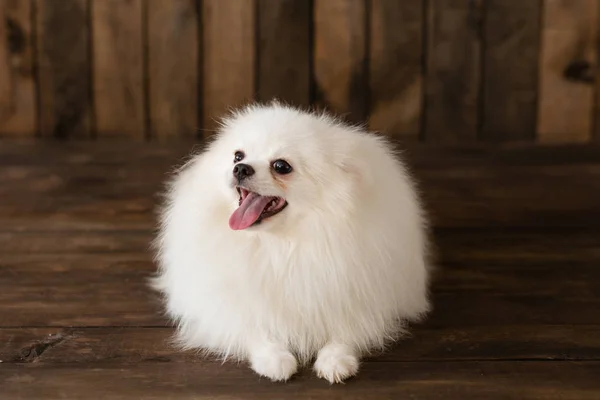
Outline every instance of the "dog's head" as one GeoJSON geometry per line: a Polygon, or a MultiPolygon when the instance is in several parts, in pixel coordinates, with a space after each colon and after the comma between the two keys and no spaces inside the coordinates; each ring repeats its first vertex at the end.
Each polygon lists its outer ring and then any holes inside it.
{"type": "Polygon", "coordinates": [[[211,147],[211,168],[219,177],[221,189],[231,206],[229,225],[232,230],[257,229],[261,230],[288,224],[296,226],[317,213],[335,213],[342,209],[351,196],[350,191],[358,169],[352,154],[354,136],[341,131],[349,129],[336,124],[329,118],[274,104],[267,106],[252,106],[237,112],[224,121],[218,137],[211,147]]]}

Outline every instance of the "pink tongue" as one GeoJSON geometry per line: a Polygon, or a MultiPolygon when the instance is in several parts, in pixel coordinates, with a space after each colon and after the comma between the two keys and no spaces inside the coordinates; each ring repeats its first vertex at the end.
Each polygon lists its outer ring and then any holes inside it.
{"type": "Polygon", "coordinates": [[[242,230],[248,228],[257,221],[268,203],[274,198],[270,197],[265,197],[252,192],[250,192],[243,201],[241,205],[234,211],[229,220],[229,225],[232,230],[242,230]]]}

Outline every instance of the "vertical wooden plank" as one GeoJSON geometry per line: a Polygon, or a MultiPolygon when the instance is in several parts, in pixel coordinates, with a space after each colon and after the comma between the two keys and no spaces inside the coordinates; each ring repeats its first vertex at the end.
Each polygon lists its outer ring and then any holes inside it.
{"type": "Polygon", "coordinates": [[[34,136],[37,128],[37,116],[33,70],[32,4],[30,0],[0,0],[0,53],[0,135],[21,136],[34,136]]]}
{"type": "MultiPolygon", "coordinates": [[[[0,108],[0,122],[3,128],[6,120],[10,119],[11,113],[11,109],[13,106],[12,96],[13,88],[13,70],[11,66],[11,53],[8,42],[8,37],[9,33],[7,24],[0,23],[0,108]]],[[[8,14],[8,6],[6,0],[0,0],[0,22],[6,21],[8,14]]]]}
{"type": "Polygon", "coordinates": [[[316,88],[316,102],[318,106],[328,109],[353,122],[363,122],[367,115],[368,99],[368,86],[366,52],[367,48],[366,31],[366,13],[365,0],[314,0],[314,71],[316,88]]]}
{"type": "Polygon", "coordinates": [[[203,109],[203,125],[206,133],[216,127],[216,119],[220,118],[229,108],[238,106],[254,99],[255,83],[255,0],[204,0],[202,9],[203,31],[203,109]]]}
{"type": "Polygon", "coordinates": [[[406,138],[417,138],[420,132],[422,105],[422,88],[423,78],[422,74],[424,14],[424,0],[403,1],[389,0],[372,0],[369,75],[370,73],[370,125],[372,129],[386,132],[391,135],[406,138]]]}
{"type": "Polygon", "coordinates": [[[428,30],[425,113],[425,140],[432,142],[443,142],[472,141],[476,139],[479,121],[481,70],[481,32],[482,0],[428,0],[428,30]]]}
{"type": "MultiPolygon", "coordinates": [[[[6,120],[10,119],[12,113],[11,110],[14,105],[12,98],[13,88],[13,70],[11,66],[11,52],[8,43],[8,28],[6,24],[0,23],[0,108],[0,128],[4,128],[0,133],[4,135],[6,120]]],[[[7,19],[8,11],[6,0],[0,0],[0,22],[3,22],[7,19]]]]}
{"type": "Polygon", "coordinates": [[[257,96],[262,101],[267,101],[276,98],[288,103],[299,106],[306,106],[310,104],[310,52],[311,5],[309,0],[258,0],[257,20],[258,28],[258,69],[257,96]]]}
{"type": "Polygon", "coordinates": [[[94,71],[93,75],[94,89],[94,100],[97,136],[122,136],[144,138],[146,134],[145,130],[144,81],[142,25],[142,0],[92,0],[93,51],[94,71]]]}
{"type": "Polygon", "coordinates": [[[197,137],[199,125],[199,106],[198,102],[199,76],[199,11],[195,0],[148,0],[148,23],[147,27],[150,136],[160,138],[197,137]]]}
{"type": "Polygon", "coordinates": [[[484,65],[484,76],[482,129],[481,136],[484,140],[504,141],[513,140],[533,140],[535,136],[537,113],[537,95],[540,34],[541,0],[487,0],[485,4],[485,24],[483,40],[485,44],[484,65]]]}
{"type": "Polygon", "coordinates": [[[540,77],[539,90],[540,102],[538,112],[538,140],[545,143],[568,142],[585,142],[591,138],[593,110],[594,104],[594,85],[590,82],[592,73],[589,69],[596,63],[597,54],[595,35],[597,31],[599,4],[597,0],[545,0],[544,5],[542,33],[542,47],[540,65],[540,77]]]}
{"type": "Polygon", "coordinates": [[[39,128],[42,136],[65,138],[87,138],[91,136],[90,71],[88,0],[37,0],[35,4],[36,14],[36,45],[37,49],[39,114],[40,124],[39,128]]]}

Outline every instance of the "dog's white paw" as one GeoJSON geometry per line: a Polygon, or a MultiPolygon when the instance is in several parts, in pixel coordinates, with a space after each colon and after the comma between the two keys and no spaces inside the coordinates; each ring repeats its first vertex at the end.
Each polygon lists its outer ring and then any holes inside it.
{"type": "Polygon", "coordinates": [[[337,344],[329,344],[321,349],[318,354],[317,359],[314,365],[314,369],[318,377],[328,380],[331,383],[340,383],[352,376],[357,374],[359,367],[359,359],[348,346],[337,344]]]}
{"type": "Polygon", "coordinates": [[[287,381],[291,376],[297,372],[298,366],[297,360],[290,351],[283,347],[273,344],[263,346],[251,353],[251,368],[257,373],[274,381],[287,381]]]}

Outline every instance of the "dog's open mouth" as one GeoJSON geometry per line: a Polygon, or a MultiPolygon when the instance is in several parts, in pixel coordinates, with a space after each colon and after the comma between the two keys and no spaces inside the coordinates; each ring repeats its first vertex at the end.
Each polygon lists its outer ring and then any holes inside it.
{"type": "Polygon", "coordinates": [[[284,198],[271,196],[264,196],[241,187],[236,187],[239,194],[239,206],[230,217],[229,222],[230,228],[236,230],[242,230],[262,222],[264,219],[272,217],[282,211],[288,204],[284,198]]]}

